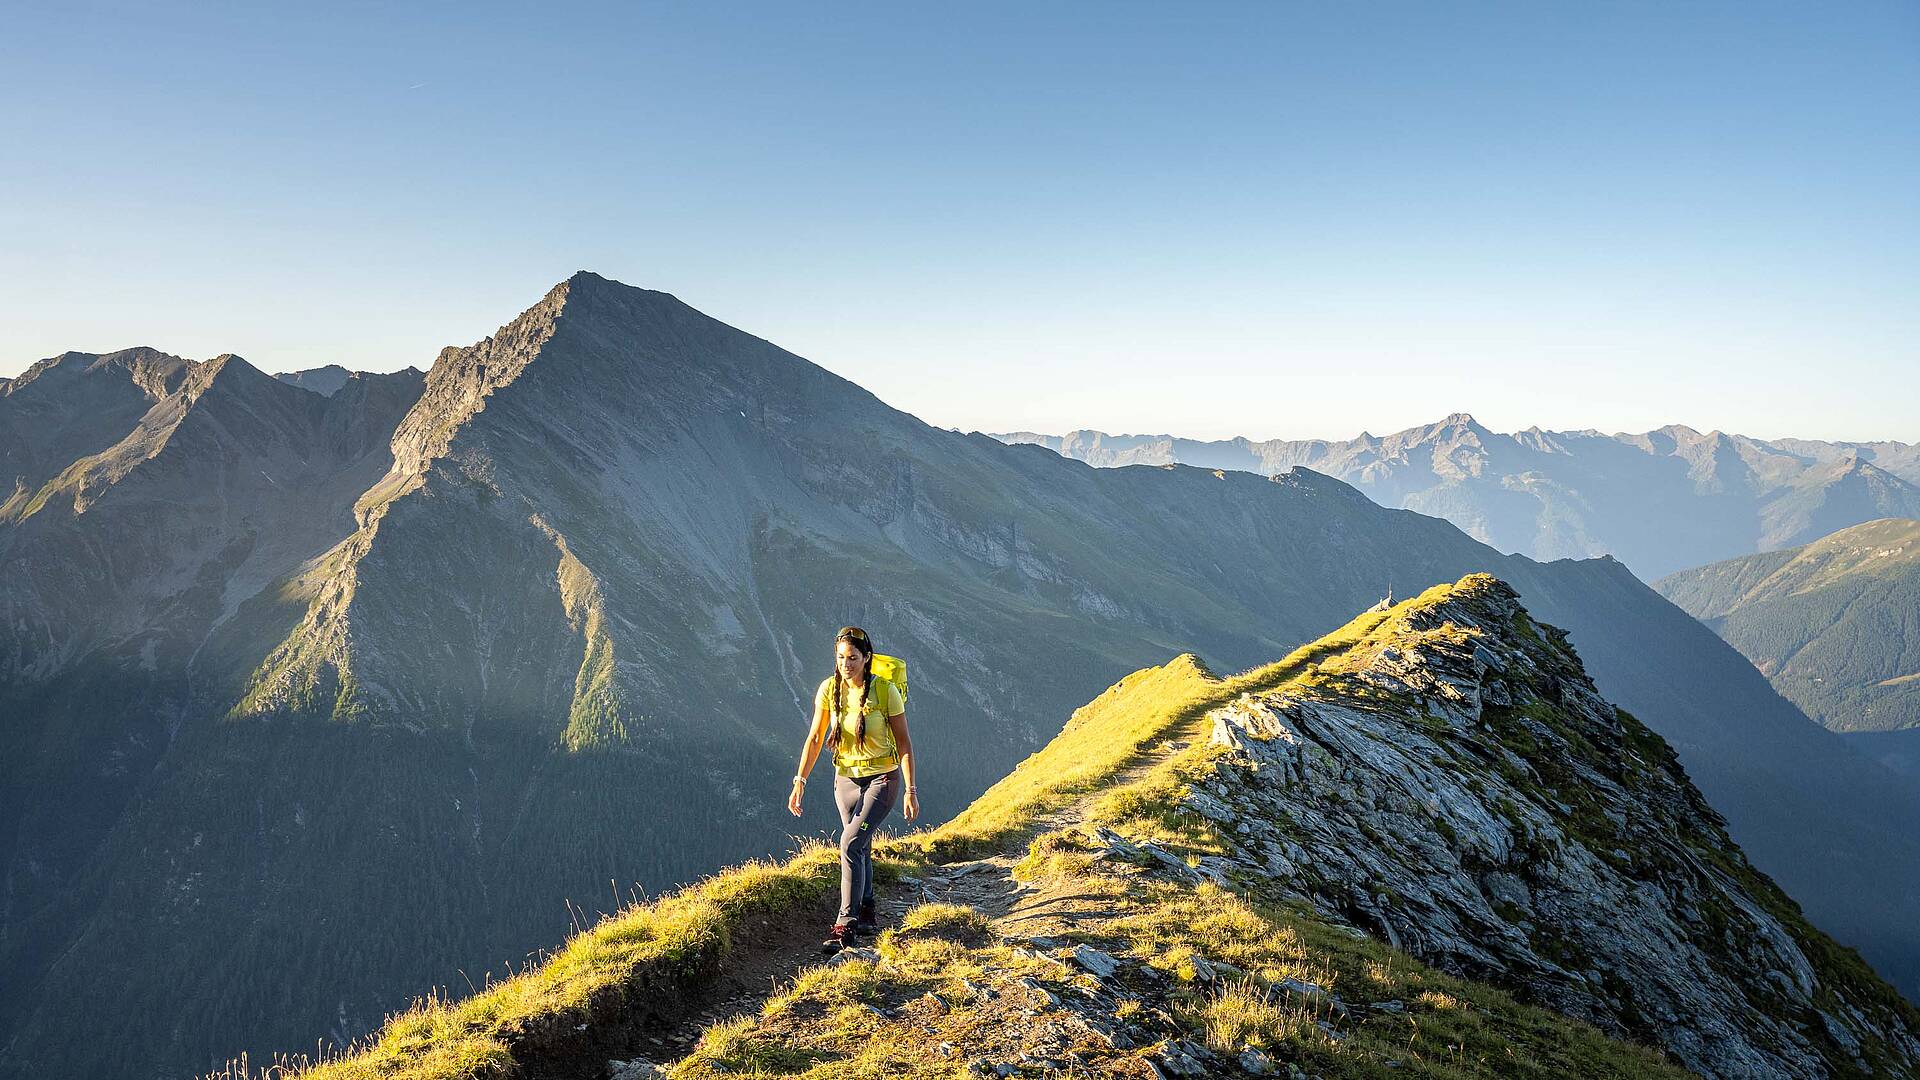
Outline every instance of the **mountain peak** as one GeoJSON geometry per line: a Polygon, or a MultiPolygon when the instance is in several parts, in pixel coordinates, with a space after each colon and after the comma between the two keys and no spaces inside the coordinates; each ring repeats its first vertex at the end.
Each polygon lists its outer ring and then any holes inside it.
{"type": "Polygon", "coordinates": [[[555,285],[546,296],[564,302],[568,299],[619,296],[635,300],[646,298],[680,304],[678,298],[669,293],[634,285],[604,276],[593,271],[581,269],[555,285]]]}
{"type": "Polygon", "coordinates": [[[224,353],[211,359],[197,363],[188,377],[184,388],[188,402],[194,402],[217,387],[228,392],[247,392],[248,388],[256,388],[269,384],[276,386],[285,385],[265,373],[237,354],[224,353]]]}
{"type": "Polygon", "coordinates": [[[1423,434],[1427,438],[1450,436],[1469,435],[1481,440],[1494,436],[1494,432],[1482,425],[1472,414],[1465,412],[1456,412],[1448,415],[1437,423],[1426,429],[1423,434]]]}
{"type": "Polygon", "coordinates": [[[37,362],[7,384],[5,392],[9,395],[26,391],[28,387],[45,380],[67,381],[109,373],[123,376],[151,398],[163,397],[177,386],[192,366],[192,362],[148,346],[138,346],[104,354],[70,351],[37,362]]]}
{"type": "Polygon", "coordinates": [[[1812,720],[1833,730],[1847,732],[1895,731],[1920,724],[1920,699],[1912,695],[1915,643],[1909,614],[1920,605],[1920,522],[1909,517],[1887,517],[1852,525],[1800,546],[1742,556],[1677,573],[1653,582],[1655,590],[1718,632],[1812,720]]]}
{"type": "Polygon", "coordinates": [[[274,377],[285,383],[329,397],[338,392],[355,373],[338,364],[329,364],[321,367],[290,372],[276,373],[274,377]]]}
{"type": "MultiPolygon", "coordinates": [[[[635,287],[582,269],[554,286],[540,300],[488,337],[469,346],[444,349],[428,372],[426,390],[395,436],[396,467],[409,474],[422,470],[503,394],[543,417],[561,409],[572,414],[564,426],[578,430],[598,416],[605,437],[633,430],[639,411],[659,409],[668,421],[689,422],[688,405],[709,403],[724,392],[715,376],[723,372],[752,377],[777,353],[792,368],[813,366],[702,313],[667,293],[635,287]]],[[[528,415],[524,422],[545,422],[528,415]]]]}

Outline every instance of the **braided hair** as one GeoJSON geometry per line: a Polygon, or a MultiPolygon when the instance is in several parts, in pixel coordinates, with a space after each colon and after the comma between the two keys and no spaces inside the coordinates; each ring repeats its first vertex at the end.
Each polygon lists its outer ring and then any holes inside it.
{"type": "MultiPolygon", "coordinates": [[[[836,634],[835,643],[846,642],[865,656],[865,670],[857,713],[859,724],[856,736],[856,747],[863,755],[867,749],[865,714],[869,696],[873,688],[872,661],[875,650],[866,632],[857,626],[845,626],[836,634]]],[[[837,660],[834,667],[831,706],[837,740],[843,700],[843,677],[837,660]]]]}

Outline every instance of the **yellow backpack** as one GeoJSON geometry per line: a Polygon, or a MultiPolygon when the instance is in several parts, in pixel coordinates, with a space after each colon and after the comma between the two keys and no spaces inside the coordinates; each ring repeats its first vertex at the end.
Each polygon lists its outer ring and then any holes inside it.
{"type": "Polygon", "coordinates": [[[906,664],[903,659],[883,654],[875,653],[871,659],[870,674],[885,679],[894,684],[900,694],[904,706],[908,691],[906,664]]]}

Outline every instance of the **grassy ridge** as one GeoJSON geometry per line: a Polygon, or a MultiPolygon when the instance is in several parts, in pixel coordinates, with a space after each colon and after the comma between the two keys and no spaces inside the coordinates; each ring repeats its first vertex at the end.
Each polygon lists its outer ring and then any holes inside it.
{"type": "Polygon", "coordinates": [[[928,856],[951,859],[996,849],[1028,829],[1047,814],[1110,782],[1147,748],[1162,741],[1204,734],[1200,719],[1205,712],[1244,693],[1268,690],[1312,672],[1318,664],[1358,644],[1389,615],[1383,611],[1361,614],[1340,629],[1274,663],[1224,679],[1214,676],[1197,656],[1185,653],[1164,665],[1134,672],[1075,712],[1057,737],[1014,769],[947,824],[915,839],[928,856]]]}
{"type": "Polygon", "coordinates": [[[1885,731],[1920,725],[1920,589],[1920,521],[1888,519],[1847,528],[1803,547],[1743,557],[1671,575],[1655,583],[1658,592],[1709,626],[1764,673],[1777,691],[1822,724],[1836,731],[1885,731]]]}
{"type": "Polygon", "coordinates": [[[452,1078],[508,1076],[516,1074],[515,1042],[570,1028],[623,1006],[629,994],[642,991],[672,999],[711,977],[731,950],[733,932],[751,915],[782,915],[806,907],[837,885],[837,852],[816,845],[783,864],[750,863],[653,902],[630,907],[572,938],[542,965],[455,1002],[431,996],[392,1018],[365,1046],[292,1073],[315,1080],[448,1080],[452,1078]]]}
{"type": "MultiPolygon", "coordinates": [[[[1128,982],[1143,996],[1118,1003],[1113,1019],[1200,1043],[1228,1062],[1249,1051],[1338,1080],[1388,1075],[1449,1079],[1491,1076],[1551,1080],[1572,1076],[1626,1080],[1688,1076],[1652,1050],[1609,1038],[1590,1026],[1515,1000],[1499,990],[1437,972],[1377,942],[1353,937],[1302,910],[1251,900],[1214,886],[1139,885],[1104,875],[1083,856],[1077,863],[1056,859],[1028,874],[1026,884],[1104,903],[1113,915],[1085,921],[1083,934],[1155,978],[1128,982]],[[1285,987],[1302,983],[1353,1001],[1394,1001],[1400,1008],[1341,1017],[1319,993],[1297,993],[1285,987]],[[1339,1020],[1339,1039],[1320,1025],[1339,1020]]],[[[1164,1039],[1122,1047],[1058,1020],[1057,1003],[1094,988],[1090,978],[1026,948],[995,941],[985,920],[970,909],[933,902],[914,909],[876,944],[879,963],[864,959],[811,969],[755,1014],[715,1024],[671,1074],[677,1080],[718,1080],[725,1077],[889,1078],[981,1075],[968,1069],[968,1058],[1022,1063],[1068,1075],[1155,1076],[1150,1060],[1164,1039]]]]}
{"type": "Polygon", "coordinates": [[[1191,656],[1133,674],[1078,712],[1062,734],[947,826],[910,840],[938,853],[972,855],[1028,837],[1027,855],[1015,872],[1025,885],[1052,899],[1034,911],[1075,904],[1077,912],[1056,939],[1087,942],[1157,974],[1157,982],[1131,984],[1144,998],[1118,1004],[1117,1019],[1144,1024],[1153,1035],[1129,1047],[1053,1021],[1047,994],[1061,1001],[1095,987],[1084,974],[995,936],[978,911],[935,902],[914,909],[876,944],[881,963],[862,961],[813,969],[754,1016],[715,1025],[671,1074],[678,1080],[718,1080],[723,1077],[942,1077],[967,1075],[967,1057],[1103,1075],[1153,1077],[1152,1057],[1169,1038],[1185,1038],[1230,1061],[1250,1050],[1325,1077],[1676,1077],[1690,1075],[1653,1050],[1609,1037],[1590,1025],[1517,1000],[1500,989],[1442,973],[1378,942],[1331,924],[1306,906],[1198,883],[1146,880],[1121,872],[1085,845],[1086,829],[1101,827],[1196,858],[1226,847],[1209,820],[1170,807],[1217,751],[1206,742],[1205,711],[1245,691],[1323,685],[1414,633],[1458,633],[1457,628],[1412,632],[1395,617],[1448,596],[1444,585],[1386,612],[1371,612],[1278,663],[1226,679],[1213,678],[1191,656]],[[1067,828],[1044,828],[1045,814],[1091,792],[1084,820],[1067,828]],[[1120,784],[1111,783],[1153,745],[1168,738],[1186,743],[1120,784]],[[1336,1016],[1325,995],[1340,994],[1349,1002],[1393,1001],[1398,1007],[1336,1016]],[[1291,991],[1304,983],[1325,994],[1291,991]]]}

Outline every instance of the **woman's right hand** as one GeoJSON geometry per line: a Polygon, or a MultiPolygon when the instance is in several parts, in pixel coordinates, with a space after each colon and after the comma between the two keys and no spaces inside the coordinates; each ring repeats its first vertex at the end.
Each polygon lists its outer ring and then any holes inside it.
{"type": "Polygon", "coordinates": [[[792,783],[791,791],[787,805],[790,812],[793,816],[798,817],[802,815],[802,797],[804,793],[805,785],[803,780],[795,778],[792,783]]]}

